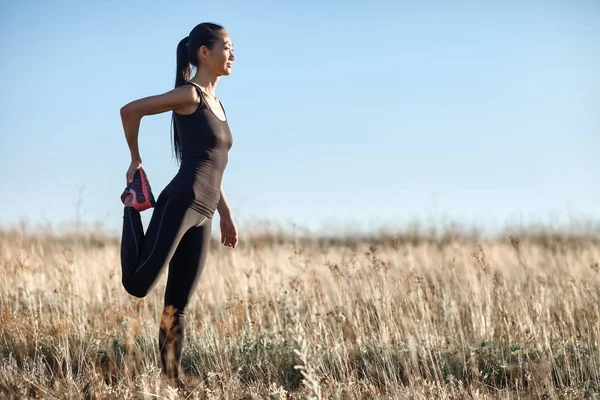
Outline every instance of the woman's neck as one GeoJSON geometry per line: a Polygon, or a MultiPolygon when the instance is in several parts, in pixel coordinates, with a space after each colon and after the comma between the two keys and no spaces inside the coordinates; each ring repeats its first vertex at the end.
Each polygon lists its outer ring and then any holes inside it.
{"type": "Polygon", "coordinates": [[[204,69],[199,69],[195,75],[190,81],[202,87],[205,91],[214,96],[216,95],[216,87],[218,83],[220,77],[213,74],[204,69]]]}

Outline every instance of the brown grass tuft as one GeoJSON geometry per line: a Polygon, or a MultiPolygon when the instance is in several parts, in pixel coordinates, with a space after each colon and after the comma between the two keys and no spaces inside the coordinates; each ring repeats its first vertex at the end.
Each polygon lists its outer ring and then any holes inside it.
{"type": "MultiPolygon", "coordinates": [[[[189,398],[350,399],[397,398],[401,399],[592,398],[600,394],[600,354],[598,346],[600,327],[600,241],[596,232],[578,233],[514,231],[492,239],[474,233],[413,231],[402,234],[371,237],[321,238],[266,235],[245,239],[235,251],[213,244],[203,279],[186,313],[186,336],[182,366],[191,394],[189,398]]],[[[176,392],[161,378],[158,341],[163,308],[165,274],[150,296],[142,300],[129,297],[120,284],[119,241],[101,234],[74,236],[35,236],[17,231],[0,231],[0,398],[77,398],[104,399],[177,398],[176,392]]]]}

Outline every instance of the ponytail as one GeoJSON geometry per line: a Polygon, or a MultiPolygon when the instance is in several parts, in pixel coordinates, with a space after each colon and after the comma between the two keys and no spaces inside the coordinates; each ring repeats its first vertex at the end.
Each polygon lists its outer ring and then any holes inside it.
{"type": "Polygon", "coordinates": [[[190,60],[188,55],[189,53],[188,48],[189,50],[189,37],[187,36],[180,41],[177,47],[176,58],[176,74],[175,87],[178,87],[184,84],[188,80],[190,79],[190,60]]]}
{"type": "MultiPolygon", "coordinates": [[[[190,62],[188,54],[189,54],[189,37],[187,36],[179,42],[176,52],[176,71],[175,88],[181,86],[190,79],[190,62]]],[[[173,145],[173,149],[175,154],[176,160],[180,163],[182,159],[181,146],[173,111],[172,117],[173,145]]]]}

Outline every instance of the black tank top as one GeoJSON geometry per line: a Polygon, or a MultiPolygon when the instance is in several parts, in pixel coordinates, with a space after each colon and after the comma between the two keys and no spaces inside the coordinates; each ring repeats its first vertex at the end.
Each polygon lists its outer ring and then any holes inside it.
{"type": "Polygon", "coordinates": [[[182,156],[181,164],[178,172],[165,189],[169,195],[185,202],[193,209],[208,217],[212,217],[216,210],[220,197],[220,191],[223,174],[228,161],[228,153],[233,144],[233,139],[227,120],[223,121],[217,117],[205,100],[204,95],[198,86],[190,82],[186,82],[195,86],[200,98],[200,103],[194,113],[188,115],[174,114],[174,122],[177,126],[182,156]]]}

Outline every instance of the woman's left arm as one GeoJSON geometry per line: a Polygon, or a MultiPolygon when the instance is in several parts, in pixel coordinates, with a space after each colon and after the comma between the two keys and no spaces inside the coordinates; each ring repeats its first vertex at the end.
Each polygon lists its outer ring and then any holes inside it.
{"type": "Polygon", "coordinates": [[[224,191],[223,187],[221,184],[220,193],[220,198],[217,207],[217,211],[218,211],[221,218],[226,217],[231,217],[231,211],[227,202],[224,191]]]}
{"type": "Polygon", "coordinates": [[[232,217],[230,209],[225,196],[223,186],[221,186],[220,194],[220,198],[217,206],[217,210],[219,214],[220,218],[221,238],[221,243],[226,246],[230,246],[234,248],[237,246],[238,239],[237,234],[237,229],[232,217]]]}

